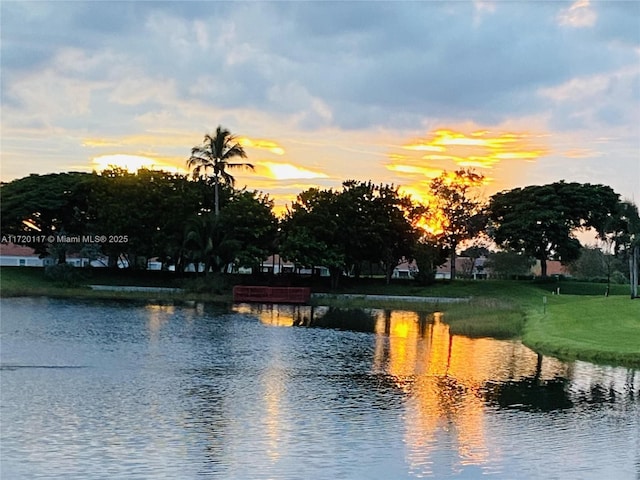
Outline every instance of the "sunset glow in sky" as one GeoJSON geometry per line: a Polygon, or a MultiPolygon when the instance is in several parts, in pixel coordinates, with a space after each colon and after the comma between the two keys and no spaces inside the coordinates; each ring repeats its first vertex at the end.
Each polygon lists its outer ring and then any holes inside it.
{"type": "Polygon", "coordinates": [[[114,164],[134,170],[142,166],[184,172],[191,149],[220,124],[237,135],[256,171],[234,171],[238,186],[271,194],[280,210],[307,187],[337,188],[346,179],[393,183],[420,199],[425,199],[428,182],[445,170],[470,167],[487,177],[481,192],[487,196],[506,188],[564,180],[608,184],[625,199],[640,200],[640,1],[517,2],[479,0],[466,2],[46,2],[1,2],[1,181],[8,181],[34,173],[100,170],[114,164]]]}

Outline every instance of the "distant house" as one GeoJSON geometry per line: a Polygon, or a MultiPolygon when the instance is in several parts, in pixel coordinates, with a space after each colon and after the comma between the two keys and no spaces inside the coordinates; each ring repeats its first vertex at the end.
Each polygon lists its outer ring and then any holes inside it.
{"type": "MultiPolygon", "coordinates": [[[[463,256],[456,256],[456,277],[463,277],[477,279],[486,279],[489,273],[485,267],[486,257],[482,256],[475,259],[463,256]]],[[[435,278],[438,279],[451,279],[451,262],[449,258],[445,263],[437,268],[435,278]]]]}
{"type": "Polygon", "coordinates": [[[415,261],[407,262],[400,262],[394,269],[391,278],[397,279],[408,278],[413,278],[418,271],[417,265],[415,261]]]}
{"type": "MultiPolygon", "coordinates": [[[[547,270],[547,276],[551,277],[556,276],[571,276],[569,269],[565,266],[558,260],[546,260],[547,270]]],[[[541,264],[540,260],[536,260],[536,262],[531,271],[536,276],[541,276],[541,264]]]]}
{"type": "Polygon", "coordinates": [[[15,243],[2,243],[0,246],[0,266],[13,266],[36,267],[41,267],[54,264],[54,260],[51,258],[40,258],[35,252],[33,248],[27,246],[14,244],[15,243]]]}
{"type": "MultiPolygon", "coordinates": [[[[0,266],[42,267],[55,264],[55,260],[50,257],[40,258],[33,248],[27,246],[10,243],[0,244],[0,266]]],[[[76,267],[84,267],[89,265],[89,259],[81,257],[76,254],[68,254],[66,262],[76,267]]]]}
{"type": "Polygon", "coordinates": [[[294,273],[302,275],[311,275],[315,274],[322,277],[326,277],[330,276],[329,268],[322,266],[315,266],[312,268],[303,268],[297,269],[293,262],[284,260],[280,255],[274,254],[266,258],[261,264],[260,271],[264,273],[283,274],[292,274],[294,273]]]}
{"type": "Polygon", "coordinates": [[[147,270],[158,271],[162,270],[162,262],[156,257],[152,258],[147,260],[147,270]]]}

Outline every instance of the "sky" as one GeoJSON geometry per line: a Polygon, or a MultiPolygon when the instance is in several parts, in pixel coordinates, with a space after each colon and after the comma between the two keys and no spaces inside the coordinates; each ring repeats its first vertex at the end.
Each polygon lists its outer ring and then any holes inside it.
{"type": "Polygon", "coordinates": [[[624,199],[640,203],[640,1],[567,2],[543,1],[294,2],[12,1],[1,1],[1,107],[0,179],[5,182],[34,173],[100,170],[109,165],[185,170],[191,149],[220,124],[238,137],[256,171],[233,171],[237,186],[268,193],[280,209],[309,187],[338,188],[347,178],[398,185],[418,200],[426,200],[429,181],[442,172],[470,167],[486,177],[480,193],[486,197],[504,189],[562,181],[610,185],[624,199]]]}

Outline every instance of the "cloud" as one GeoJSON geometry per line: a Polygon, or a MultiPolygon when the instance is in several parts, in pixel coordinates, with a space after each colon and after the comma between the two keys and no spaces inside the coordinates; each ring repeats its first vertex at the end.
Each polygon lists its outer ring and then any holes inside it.
{"type": "Polygon", "coordinates": [[[261,161],[256,164],[260,167],[264,167],[267,171],[267,176],[273,179],[278,180],[307,179],[324,178],[328,178],[328,175],[288,163],[279,163],[267,161],[261,161]]]}
{"type": "Polygon", "coordinates": [[[561,10],[557,17],[558,23],[562,26],[567,26],[577,28],[588,27],[592,27],[595,23],[597,19],[597,15],[595,11],[591,9],[589,0],[576,0],[569,8],[561,10]]]}
{"type": "Polygon", "coordinates": [[[244,137],[239,139],[239,142],[243,147],[269,151],[272,153],[280,156],[285,154],[285,149],[280,145],[276,142],[271,140],[253,139],[244,137]]]}
{"type": "Polygon", "coordinates": [[[505,160],[524,160],[531,161],[547,154],[547,148],[541,143],[538,135],[530,133],[497,132],[488,130],[477,130],[466,133],[449,129],[440,129],[421,139],[416,139],[403,146],[405,150],[425,152],[420,158],[429,162],[436,162],[444,160],[453,161],[457,167],[491,168],[496,164],[505,160]]]}
{"type": "Polygon", "coordinates": [[[140,169],[144,168],[158,170],[181,173],[186,173],[186,169],[177,167],[170,162],[165,162],[160,159],[147,156],[124,154],[113,154],[97,156],[92,159],[92,166],[96,171],[100,171],[114,167],[125,169],[131,172],[135,172],[140,169]]]}
{"type": "MultiPolygon", "coordinates": [[[[405,128],[426,116],[497,124],[513,113],[532,114],[538,105],[525,99],[530,88],[550,88],[577,73],[589,73],[616,60],[601,49],[583,46],[580,38],[571,39],[550,21],[562,13],[555,4],[462,3],[446,4],[430,2],[405,4],[405,9],[383,3],[304,3],[281,5],[276,2],[205,8],[197,2],[184,6],[139,2],[132,5],[117,2],[113,9],[97,8],[104,21],[91,20],[87,3],[69,4],[68,12],[55,12],[47,36],[52,41],[51,58],[56,55],[55,45],[68,49],[87,49],[83,57],[117,55],[117,62],[103,62],[101,72],[109,72],[112,84],[108,89],[111,101],[128,105],[164,96],[167,103],[174,99],[184,102],[197,101],[213,107],[267,109],[286,118],[307,131],[330,125],[353,130],[377,126],[405,128]],[[481,23],[473,21],[480,11],[483,16],[481,23]],[[88,27],[100,23],[94,32],[88,27]],[[64,32],[75,32],[81,39],[64,32]],[[175,87],[173,95],[165,91],[175,87]],[[555,48],[561,41],[564,48],[555,48]]],[[[14,18],[26,12],[31,28],[44,28],[45,14],[38,15],[39,6],[8,9],[14,18]]],[[[576,3],[578,12],[586,8],[576,3]]]]}
{"type": "MultiPolygon", "coordinates": [[[[251,162],[287,158],[279,163],[326,174],[326,185],[351,177],[394,182],[411,180],[411,168],[435,169],[474,166],[498,175],[515,175],[515,165],[528,172],[554,161],[561,165],[560,152],[588,151],[592,153],[573,162],[599,162],[606,158],[627,165],[637,161],[640,34],[637,27],[640,2],[475,2],[72,2],[1,2],[2,40],[0,44],[3,174],[20,175],[37,149],[39,169],[49,171],[89,163],[95,155],[126,154],[181,159],[218,124],[255,143],[247,146],[251,162]],[[499,135],[523,131],[525,136],[511,142],[499,135]],[[530,135],[533,131],[550,135],[543,141],[530,135]],[[606,143],[595,142],[600,135],[616,139],[606,143]],[[452,135],[437,134],[448,129],[452,135]]],[[[553,166],[543,178],[578,174],[574,170],[553,166]]],[[[631,191],[627,177],[612,181],[631,191]]]]}

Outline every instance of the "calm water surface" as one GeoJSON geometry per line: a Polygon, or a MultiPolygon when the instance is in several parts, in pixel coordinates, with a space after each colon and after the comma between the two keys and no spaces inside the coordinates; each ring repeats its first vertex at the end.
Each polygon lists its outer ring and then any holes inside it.
{"type": "Polygon", "coordinates": [[[452,337],[438,316],[399,311],[345,311],[323,308],[237,305],[230,310],[202,304],[180,306],[43,299],[1,299],[0,304],[0,478],[5,479],[61,478],[70,479],[118,478],[329,479],[477,478],[640,479],[640,371],[577,362],[567,363],[537,355],[518,342],[452,337]]]}

